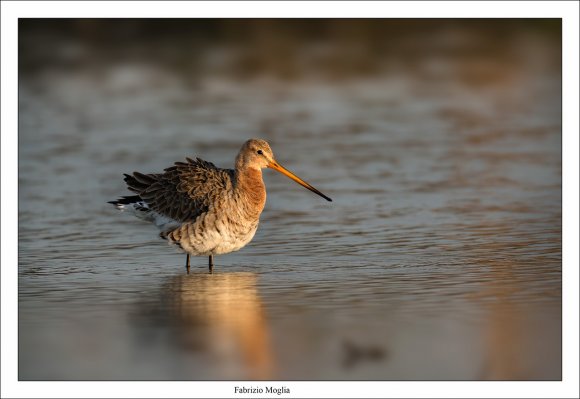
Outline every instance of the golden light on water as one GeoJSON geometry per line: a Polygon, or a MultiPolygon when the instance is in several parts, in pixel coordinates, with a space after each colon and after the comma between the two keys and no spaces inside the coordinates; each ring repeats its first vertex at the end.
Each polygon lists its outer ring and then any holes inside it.
{"type": "Polygon", "coordinates": [[[212,275],[197,273],[175,277],[167,286],[168,290],[161,294],[167,302],[172,324],[175,323],[178,344],[184,351],[199,350],[206,352],[220,363],[224,375],[230,375],[232,379],[272,379],[275,375],[275,363],[270,341],[267,318],[260,299],[257,286],[258,278],[256,274],[248,272],[233,272],[231,273],[218,273],[212,275]]]}

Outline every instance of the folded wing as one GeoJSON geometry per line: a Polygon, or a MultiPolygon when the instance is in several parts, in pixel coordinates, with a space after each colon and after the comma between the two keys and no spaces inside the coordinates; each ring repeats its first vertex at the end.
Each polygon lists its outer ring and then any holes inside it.
{"type": "Polygon", "coordinates": [[[180,222],[194,221],[199,215],[207,212],[211,204],[215,202],[216,196],[225,195],[231,191],[234,171],[229,169],[219,169],[214,164],[199,159],[193,160],[187,157],[187,162],[177,162],[159,174],[143,174],[135,171],[132,175],[125,174],[125,181],[129,189],[138,194],[152,210],[180,222]]]}

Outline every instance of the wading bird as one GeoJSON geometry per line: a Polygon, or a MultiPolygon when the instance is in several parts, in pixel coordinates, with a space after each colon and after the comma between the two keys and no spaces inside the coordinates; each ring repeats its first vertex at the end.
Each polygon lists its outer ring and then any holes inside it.
{"type": "Polygon", "coordinates": [[[209,272],[213,273],[213,256],[228,253],[239,250],[251,241],[257,230],[260,216],[266,201],[266,191],[262,176],[262,168],[270,168],[276,170],[329,201],[331,199],[280,165],[276,160],[268,143],[260,139],[250,139],[244,143],[235,160],[235,169],[222,169],[209,162],[187,158],[187,162],[177,162],[162,173],[154,174],[143,174],[135,171],[132,175],[125,174],[125,181],[129,190],[137,194],[109,202],[122,211],[126,209],[139,218],[152,223],[160,229],[160,236],[186,253],[186,267],[188,274],[190,267],[190,256],[209,256],[209,272]]]}

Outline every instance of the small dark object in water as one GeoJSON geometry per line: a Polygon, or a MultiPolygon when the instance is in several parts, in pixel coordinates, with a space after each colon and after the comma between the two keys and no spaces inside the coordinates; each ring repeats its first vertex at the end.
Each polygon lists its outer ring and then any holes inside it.
{"type": "Polygon", "coordinates": [[[343,343],[343,348],[345,354],[343,364],[345,368],[352,368],[356,363],[367,360],[370,361],[382,361],[387,355],[387,350],[375,345],[366,346],[357,344],[349,340],[345,340],[343,343]]]}

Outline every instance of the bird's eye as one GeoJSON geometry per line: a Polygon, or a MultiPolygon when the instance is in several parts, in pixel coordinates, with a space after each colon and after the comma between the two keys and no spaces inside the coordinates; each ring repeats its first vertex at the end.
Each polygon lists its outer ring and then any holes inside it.
{"type": "Polygon", "coordinates": [[[257,154],[262,155],[263,155],[263,151],[261,150],[257,150],[257,154]]]}

